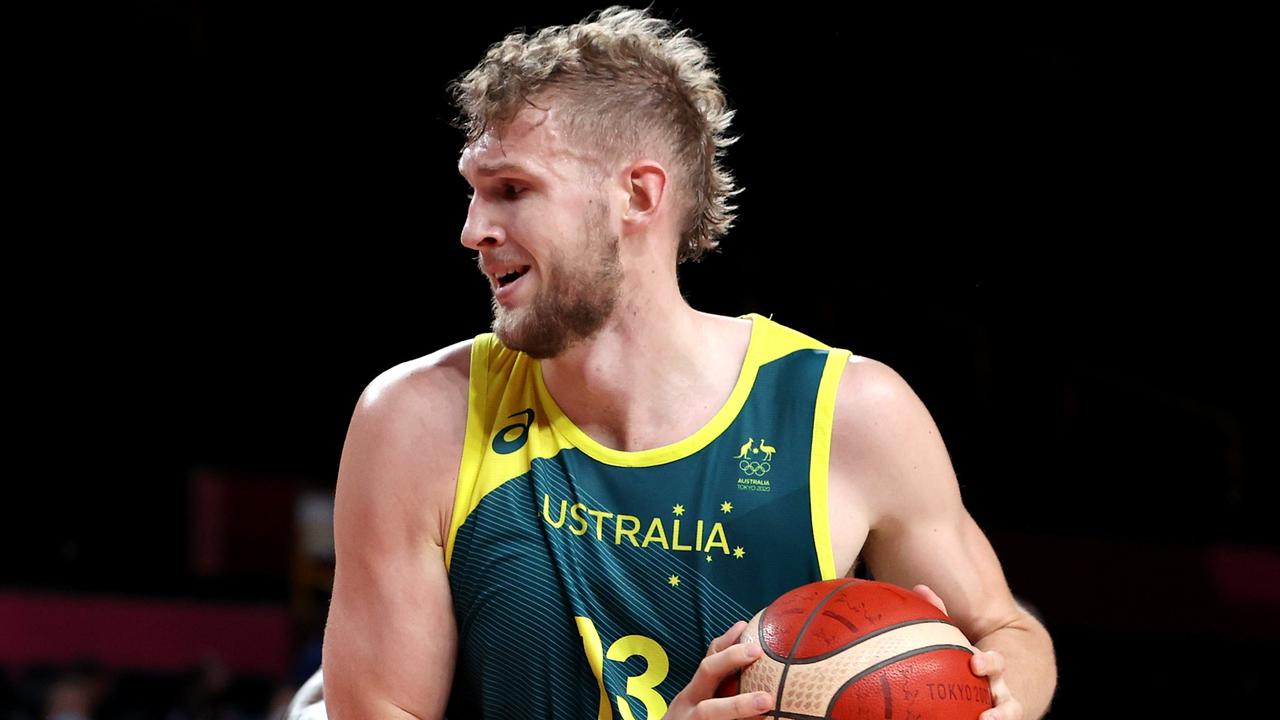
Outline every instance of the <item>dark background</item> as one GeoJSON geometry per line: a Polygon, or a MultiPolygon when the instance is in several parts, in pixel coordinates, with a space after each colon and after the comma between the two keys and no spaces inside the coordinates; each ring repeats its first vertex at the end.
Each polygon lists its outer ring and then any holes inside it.
{"type": "MultiPolygon", "coordinates": [[[[1062,680],[1051,717],[1252,708],[1270,663],[1264,651],[1280,637],[1271,399],[1272,270],[1254,244],[1271,242],[1256,217],[1263,201],[1261,48],[1244,18],[885,16],[850,10],[661,2],[654,12],[693,30],[711,49],[737,117],[728,163],[743,186],[739,223],[712,258],[681,268],[682,285],[695,308],[730,314],[757,312],[897,368],[930,407],[947,443],[970,511],[991,537],[1015,592],[1039,612],[1056,640],[1062,680]]],[[[192,570],[192,475],[210,471],[273,487],[331,489],[349,414],[363,386],[385,368],[487,329],[488,289],[457,240],[467,206],[445,87],[508,30],[574,22],[598,5],[373,8],[355,3],[137,3],[54,18],[49,35],[20,65],[22,132],[14,137],[23,241],[11,265],[13,323],[32,369],[14,375],[21,413],[10,542],[0,582],[14,592],[288,605],[289,577],[251,564],[209,575],[192,570]]],[[[7,668],[10,686],[21,687],[25,668],[7,668]]]]}

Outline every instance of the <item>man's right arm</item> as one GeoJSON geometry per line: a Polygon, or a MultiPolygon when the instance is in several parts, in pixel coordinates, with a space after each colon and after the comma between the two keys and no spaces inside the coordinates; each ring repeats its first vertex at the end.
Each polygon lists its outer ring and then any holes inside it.
{"type": "Polygon", "coordinates": [[[324,698],[329,720],[410,718],[433,719],[443,715],[451,683],[457,643],[444,551],[465,426],[469,343],[462,343],[416,362],[392,368],[370,384],[361,397],[351,420],[340,463],[335,502],[335,579],[324,644],[324,698]]]}

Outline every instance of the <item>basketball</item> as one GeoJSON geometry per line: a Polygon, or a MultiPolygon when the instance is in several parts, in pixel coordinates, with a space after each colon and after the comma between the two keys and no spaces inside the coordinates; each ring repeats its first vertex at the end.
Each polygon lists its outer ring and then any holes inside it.
{"type": "Polygon", "coordinates": [[[761,644],[764,653],[752,664],[725,682],[717,694],[724,696],[764,690],[774,695],[776,708],[764,714],[769,718],[804,720],[819,718],[838,720],[974,720],[994,703],[987,679],[971,673],[969,662],[976,650],[942,612],[918,594],[883,582],[847,578],[807,584],[784,594],[752,618],[739,642],[761,644]]]}

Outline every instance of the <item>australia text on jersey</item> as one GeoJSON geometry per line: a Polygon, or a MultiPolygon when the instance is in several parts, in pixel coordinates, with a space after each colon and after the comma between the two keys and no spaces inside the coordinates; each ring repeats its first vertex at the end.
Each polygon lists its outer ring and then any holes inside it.
{"type": "MultiPolygon", "coordinates": [[[[690,528],[690,518],[684,519],[655,517],[644,519],[638,516],[590,508],[580,502],[571,504],[565,499],[558,500],[558,509],[553,512],[553,502],[549,495],[544,493],[542,507],[542,518],[549,526],[558,530],[566,530],[578,536],[594,535],[596,541],[622,545],[625,538],[631,546],[644,549],[654,546],[666,550],[710,553],[717,550],[725,555],[732,554],[722,521],[707,522],[698,518],[690,528]]],[[[721,512],[731,512],[732,504],[724,503],[721,512]]],[[[683,506],[673,507],[673,514],[683,514],[683,506]]],[[[735,557],[742,557],[735,548],[735,557]]]]}

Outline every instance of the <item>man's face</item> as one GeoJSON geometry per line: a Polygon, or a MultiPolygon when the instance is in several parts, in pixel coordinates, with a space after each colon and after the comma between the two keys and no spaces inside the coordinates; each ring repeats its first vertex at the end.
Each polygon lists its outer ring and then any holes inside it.
{"type": "Polygon", "coordinates": [[[507,125],[491,130],[463,151],[458,168],[474,189],[461,242],[479,253],[479,264],[493,288],[494,332],[505,345],[538,358],[552,357],[598,331],[612,314],[620,293],[622,275],[617,234],[610,227],[610,210],[599,180],[594,176],[592,159],[571,147],[556,120],[556,108],[546,111],[526,109],[507,125]]]}

